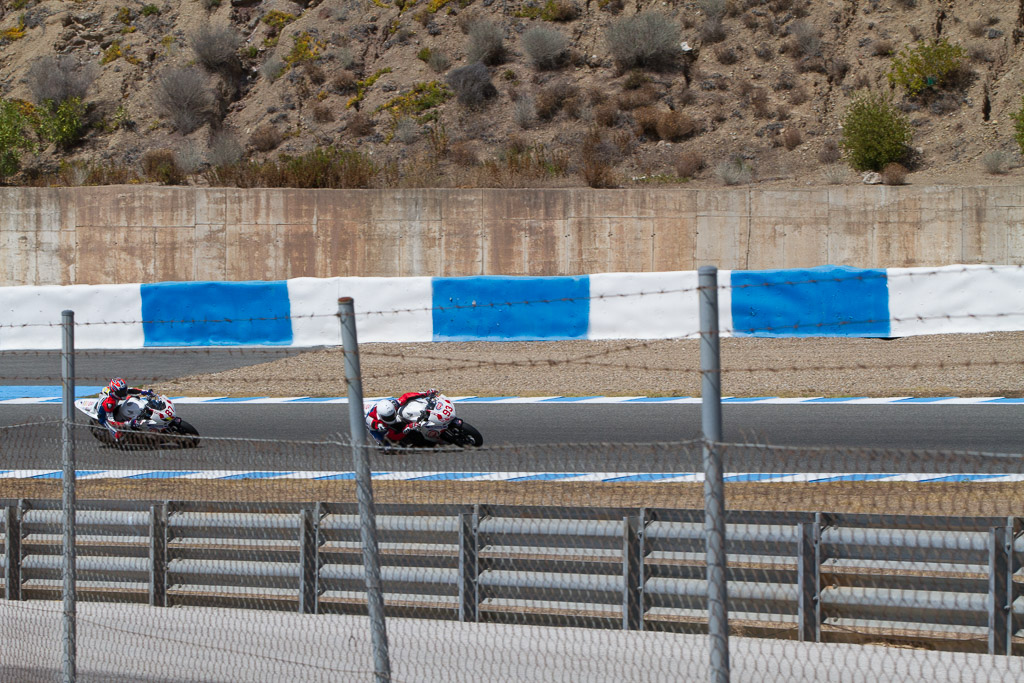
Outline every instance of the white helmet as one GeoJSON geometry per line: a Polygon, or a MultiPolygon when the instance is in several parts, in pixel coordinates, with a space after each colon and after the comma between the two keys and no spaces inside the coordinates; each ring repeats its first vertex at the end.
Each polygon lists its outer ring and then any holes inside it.
{"type": "Polygon", "coordinates": [[[397,412],[395,404],[392,400],[388,399],[380,400],[376,405],[377,418],[386,423],[390,424],[396,421],[397,417],[397,412]]]}

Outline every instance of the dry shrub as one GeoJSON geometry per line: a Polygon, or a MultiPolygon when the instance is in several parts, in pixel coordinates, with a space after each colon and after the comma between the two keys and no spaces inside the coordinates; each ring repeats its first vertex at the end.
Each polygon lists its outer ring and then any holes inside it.
{"type": "Polygon", "coordinates": [[[702,42],[709,44],[717,43],[723,41],[727,36],[724,26],[721,19],[717,17],[710,17],[701,24],[700,35],[702,42]]]}
{"type": "Polygon", "coordinates": [[[239,74],[242,68],[238,55],[238,51],[242,38],[233,27],[226,25],[217,26],[203,22],[192,37],[190,43],[193,51],[201,64],[209,71],[227,76],[231,76],[239,74]]]}
{"type": "Polygon", "coordinates": [[[47,99],[59,104],[73,98],[84,101],[87,92],[98,75],[99,69],[94,63],[80,64],[77,59],[69,55],[59,57],[45,56],[34,61],[27,71],[25,79],[36,104],[43,104],[47,99]]]}
{"type": "Polygon", "coordinates": [[[735,155],[729,159],[718,164],[715,169],[716,174],[724,184],[730,186],[749,183],[753,180],[754,174],[754,169],[752,165],[741,156],[735,155]]]}
{"type": "Polygon", "coordinates": [[[525,130],[533,127],[537,119],[537,115],[535,103],[532,97],[526,96],[521,96],[515,100],[513,106],[513,119],[520,128],[525,130]]]}
{"type": "Polygon", "coordinates": [[[838,141],[832,138],[828,138],[823,143],[821,148],[818,153],[818,160],[824,164],[832,164],[837,162],[841,159],[842,155],[838,141]]]}
{"type": "Polygon", "coordinates": [[[611,161],[615,153],[599,130],[591,130],[585,136],[580,148],[581,172],[589,187],[596,188],[609,188],[617,186],[616,180],[611,161]]]}
{"type": "Polygon", "coordinates": [[[161,73],[157,80],[155,91],[155,101],[158,111],[169,118],[176,129],[184,134],[190,133],[205,123],[211,114],[213,99],[208,89],[205,77],[195,68],[170,68],[161,73]]]}
{"type": "Polygon", "coordinates": [[[506,50],[504,44],[504,32],[501,26],[493,22],[481,19],[472,23],[469,28],[468,33],[467,59],[471,63],[478,62],[492,66],[503,63],[506,58],[506,50]]]}
{"type": "Polygon", "coordinates": [[[780,72],[773,85],[774,91],[787,90],[791,90],[796,87],[797,83],[795,75],[790,70],[784,70],[780,72]]]}
{"type": "Polygon", "coordinates": [[[736,63],[739,58],[735,49],[722,45],[715,48],[714,52],[716,60],[721,64],[726,65],[731,65],[736,63]]]}
{"type": "Polygon", "coordinates": [[[680,111],[668,111],[662,113],[657,122],[657,133],[660,138],[667,141],[676,142],[693,135],[697,132],[697,124],[694,119],[687,114],[680,111]]]}
{"type": "Polygon", "coordinates": [[[763,43],[753,49],[755,54],[761,61],[771,61],[774,56],[774,50],[767,44],[763,43]]]}
{"type": "Polygon", "coordinates": [[[830,60],[827,64],[827,75],[830,82],[837,84],[842,82],[849,71],[850,67],[850,63],[845,59],[836,57],[830,60]]]}
{"type": "Polygon", "coordinates": [[[550,27],[542,26],[535,26],[524,33],[521,39],[521,45],[535,67],[540,70],[556,69],[564,65],[567,61],[568,56],[569,40],[563,33],[550,27]]]}
{"type": "Polygon", "coordinates": [[[641,107],[633,110],[633,116],[636,126],[638,134],[657,139],[658,137],[657,127],[662,113],[654,107],[641,107]]]}
{"type": "Polygon", "coordinates": [[[355,136],[362,137],[371,134],[374,129],[374,123],[371,117],[367,114],[360,111],[356,111],[348,117],[346,130],[355,136]]]}
{"type": "Polygon", "coordinates": [[[799,73],[806,73],[811,72],[827,74],[826,61],[820,56],[806,56],[799,59],[796,63],[796,68],[799,73]]]}
{"type": "Polygon", "coordinates": [[[599,105],[608,101],[608,94],[601,88],[591,86],[586,93],[588,102],[592,105],[599,105]]]}
{"type": "Polygon", "coordinates": [[[326,79],[326,75],[320,66],[311,62],[307,62],[304,66],[304,70],[311,83],[318,86],[323,84],[326,79]]]}
{"type": "Polygon", "coordinates": [[[623,110],[630,111],[639,107],[652,105],[658,98],[658,92],[652,84],[648,83],[643,86],[635,90],[631,90],[620,93],[616,99],[619,108],[623,110]]]}
{"type": "Polygon", "coordinates": [[[747,79],[743,79],[736,84],[735,91],[741,98],[747,98],[751,93],[755,87],[752,81],[747,79]]]}
{"type": "Polygon", "coordinates": [[[147,152],[142,156],[141,163],[144,176],[147,180],[167,185],[179,185],[185,182],[185,174],[177,162],[175,154],[171,149],[155,149],[147,152]]]}
{"type": "Polygon", "coordinates": [[[338,93],[345,93],[355,89],[358,81],[354,72],[350,70],[342,70],[335,75],[331,81],[331,89],[338,93]]]}
{"type": "Polygon", "coordinates": [[[593,110],[595,124],[605,127],[613,127],[618,121],[619,110],[617,105],[611,102],[607,102],[595,106],[593,110]]]}
{"type": "Polygon", "coordinates": [[[321,103],[313,107],[312,113],[314,121],[321,123],[326,123],[334,121],[334,115],[330,107],[321,103]]]}
{"type": "Polygon", "coordinates": [[[622,84],[623,90],[635,90],[640,88],[650,82],[650,78],[641,70],[635,69],[629,72],[623,80],[622,84]]]}
{"type": "Polygon", "coordinates": [[[1009,160],[1008,155],[1000,150],[994,150],[985,154],[981,157],[982,164],[986,172],[994,175],[1006,173],[1009,160]]]}
{"type": "Polygon", "coordinates": [[[268,152],[280,145],[283,140],[283,135],[276,127],[271,124],[263,124],[254,129],[250,136],[250,145],[256,150],[260,152],[268,152]]]}
{"type": "Polygon", "coordinates": [[[479,164],[479,157],[476,149],[471,141],[461,140],[453,143],[449,146],[448,157],[455,165],[466,167],[471,167],[479,164]]]}
{"type": "Polygon", "coordinates": [[[536,95],[535,102],[537,116],[543,120],[550,120],[564,107],[567,101],[578,97],[580,91],[576,85],[565,82],[557,82],[541,89],[536,95]]]}
{"type": "Polygon", "coordinates": [[[244,148],[233,132],[223,129],[212,134],[208,144],[207,157],[210,164],[214,167],[235,164],[244,156],[244,148]]]}
{"type": "Polygon", "coordinates": [[[787,127],[781,136],[781,141],[783,145],[787,150],[792,151],[803,142],[802,136],[799,130],[792,127],[787,127]]]}
{"type": "Polygon", "coordinates": [[[446,81],[455,93],[458,101],[464,106],[473,107],[482,105],[486,100],[496,97],[498,93],[496,88],[491,81],[490,73],[482,62],[477,61],[466,66],[454,69],[449,73],[446,81]]]}
{"type": "Polygon", "coordinates": [[[741,17],[741,21],[742,25],[748,29],[752,30],[756,30],[758,26],[759,22],[756,16],[748,12],[741,17]]]}
{"type": "Polygon", "coordinates": [[[790,33],[793,37],[793,45],[799,54],[810,57],[815,57],[821,55],[821,42],[819,32],[812,24],[801,20],[794,22],[790,28],[790,33]]]}
{"type": "Polygon", "coordinates": [[[623,70],[635,67],[657,69],[672,65],[680,55],[680,45],[681,31],[676,23],[660,11],[646,10],[635,15],[614,20],[609,24],[605,37],[613,58],[618,67],[623,70]]]}
{"type": "Polygon", "coordinates": [[[875,56],[887,57],[893,54],[895,50],[895,46],[893,41],[884,39],[875,41],[871,44],[871,54],[875,56]]]}
{"type": "Polygon", "coordinates": [[[908,173],[907,168],[900,164],[895,162],[890,162],[883,167],[881,174],[883,183],[887,185],[901,185],[905,184],[905,180],[908,173]]]}
{"type": "Polygon", "coordinates": [[[801,86],[800,86],[793,89],[789,94],[789,103],[795,106],[798,106],[805,103],[809,100],[809,96],[806,90],[801,86]]]}
{"type": "Polygon", "coordinates": [[[677,176],[684,178],[693,178],[705,165],[703,156],[698,152],[694,150],[683,150],[677,157],[674,164],[674,169],[677,176]]]}

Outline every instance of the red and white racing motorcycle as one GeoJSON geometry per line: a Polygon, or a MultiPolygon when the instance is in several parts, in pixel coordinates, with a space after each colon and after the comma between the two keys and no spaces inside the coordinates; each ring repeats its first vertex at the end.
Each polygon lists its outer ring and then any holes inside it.
{"type": "Polygon", "coordinates": [[[398,443],[385,439],[382,446],[432,447],[439,445],[451,445],[463,447],[480,447],[483,443],[482,435],[476,428],[456,416],[454,403],[443,393],[409,400],[399,411],[399,416],[405,423],[417,423],[417,427],[412,430],[398,443]]]}
{"type": "Polygon", "coordinates": [[[125,427],[120,430],[125,434],[119,441],[115,441],[111,432],[99,422],[97,409],[103,397],[77,399],[74,404],[76,408],[90,418],[91,433],[101,442],[108,445],[132,445],[136,446],[175,445],[184,448],[193,448],[199,445],[199,434],[195,427],[175,415],[175,409],[171,400],[164,395],[154,394],[150,396],[132,395],[127,398],[118,406],[112,419],[123,424],[137,418],[137,426],[133,428],[125,427]]]}

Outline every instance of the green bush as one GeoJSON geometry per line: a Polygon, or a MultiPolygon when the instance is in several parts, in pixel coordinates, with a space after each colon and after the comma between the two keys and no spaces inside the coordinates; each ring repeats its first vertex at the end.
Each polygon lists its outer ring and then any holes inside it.
{"type": "Polygon", "coordinates": [[[946,39],[918,41],[911,47],[902,49],[898,55],[892,59],[887,76],[890,84],[902,88],[908,96],[913,97],[927,90],[937,91],[949,86],[962,71],[967,55],[965,49],[958,45],[951,44],[946,39]]]}
{"type": "Polygon", "coordinates": [[[86,128],[85,118],[86,106],[79,97],[73,97],[58,103],[53,100],[47,100],[38,110],[38,134],[43,140],[54,143],[58,148],[65,149],[73,145],[81,139],[85,132],[86,128]]]}
{"type": "Polygon", "coordinates": [[[1022,98],[1021,109],[1015,112],[1012,112],[1010,115],[1014,122],[1014,138],[1023,154],[1024,152],[1024,98],[1022,98]]]}
{"type": "Polygon", "coordinates": [[[33,146],[31,139],[26,135],[27,119],[18,102],[6,101],[0,101],[0,180],[13,175],[20,169],[21,151],[31,150],[33,146]]]}
{"type": "Polygon", "coordinates": [[[897,110],[889,99],[878,93],[869,92],[856,96],[844,115],[841,145],[845,151],[849,164],[858,171],[880,171],[886,164],[898,161],[904,157],[912,137],[911,127],[905,116],[897,110]]]}

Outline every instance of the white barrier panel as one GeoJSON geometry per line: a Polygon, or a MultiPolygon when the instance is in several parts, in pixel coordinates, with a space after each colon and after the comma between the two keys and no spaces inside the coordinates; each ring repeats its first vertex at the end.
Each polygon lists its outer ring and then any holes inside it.
{"type": "Polygon", "coordinates": [[[891,335],[897,337],[930,334],[987,332],[1024,330],[1024,269],[1014,266],[956,265],[937,268],[892,268],[887,270],[891,335]]]}
{"type": "MultiPolygon", "coordinates": [[[[610,273],[590,275],[590,319],[587,339],[627,339],[694,338],[699,337],[700,328],[699,319],[698,274],[695,270],[651,273],[610,273]]],[[[720,327],[726,337],[732,326],[730,278],[730,271],[718,271],[720,327]]]]}
{"type": "Polygon", "coordinates": [[[355,308],[359,342],[424,342],[433,340],[432,308],[432,277],[391,278],[377,277],[339,277],[335,278],[296,278],[287,281],[292,316],[293,346],[337,345],[341,343],[340,322],[336,316],[338,297],[353,297],[355,308]]]}
{"type": "Polygon", "coordinates": [[[131,349],[144,347],[144,336],[140,288],[138,284],[116,285],[29,286],[0,288],[0,350],[27,349],[60,349],[62,344],[61,315],[62,310],[73,310],[75,314],[75,348],[131,349]]]}

